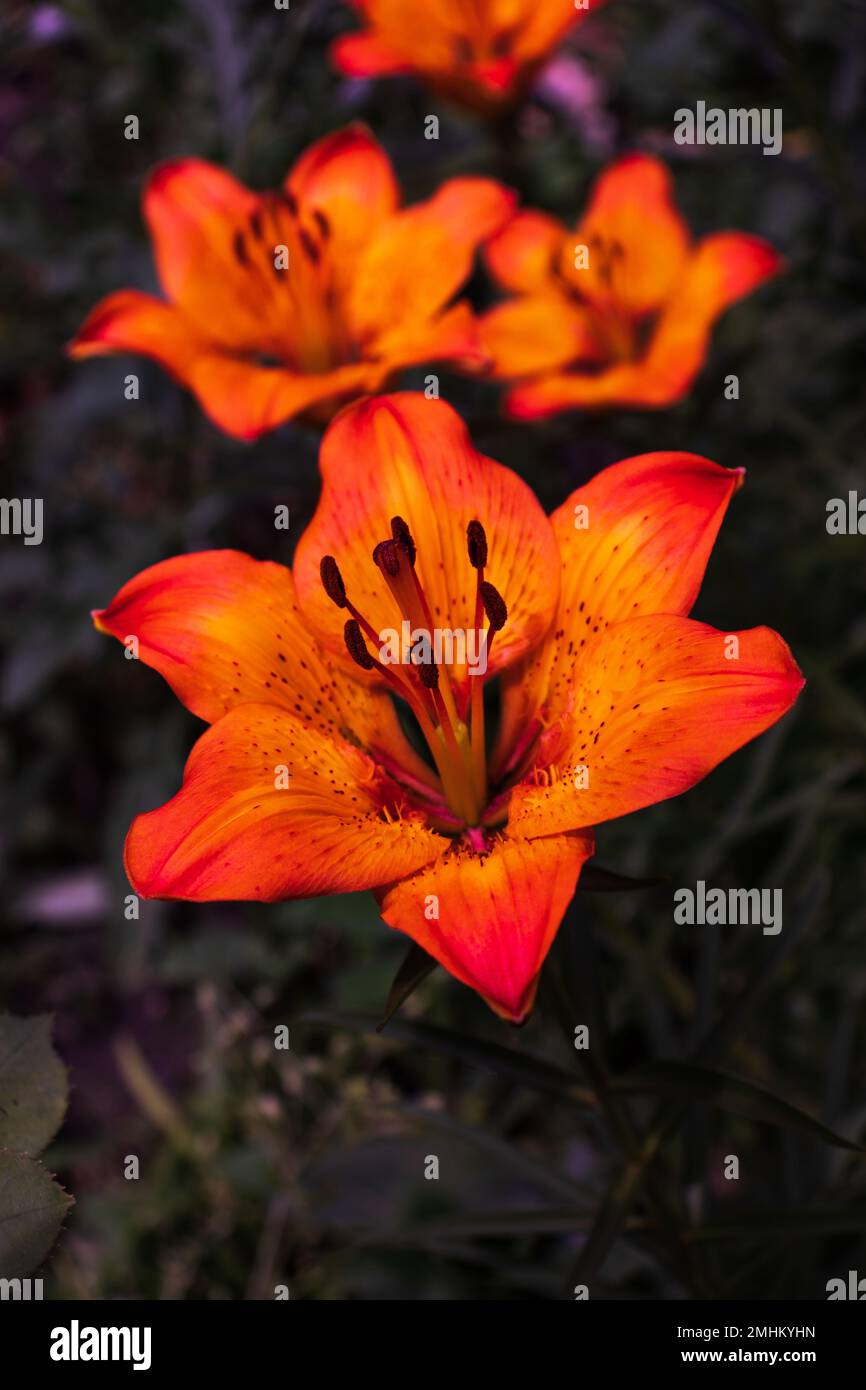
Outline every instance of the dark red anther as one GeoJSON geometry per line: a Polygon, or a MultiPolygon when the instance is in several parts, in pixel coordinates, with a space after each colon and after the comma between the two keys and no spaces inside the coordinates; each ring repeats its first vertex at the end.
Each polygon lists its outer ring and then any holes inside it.
{"type": "Polygon", "coordinates": [[[471,520],[467,527],[467,543],[470,562],[475,569],[482,569],[487,565],[488,553],[487,540],[484,528],[479,520],[471,520]]]}
{"type": "Polygon", "coordinates": [[[346,590],[336,559],[330,555],[325,555],[320,562],[320,575],[322,584],[328,596],[338,607],[343,608],[347,606],[346,590]]]}
{"type": "Polygon", "coordinates": [[[368,650],[360,626],[356,620],[351,618],[345,622],[344,631],[344,640],[349,653],[352,658],[362,669],[369,670],[373,669],[376,663],[368,650]]]}
{"type": "Polygon", "coordinates": [[[417,552],[415,544],[409,526],[401,516],[391,518],[391,531],[393,539],[402,546],[408,557],[410,564],[414,566],[417,552]]]}
{"type": "Polygon", "coordinates": [[[507,606],[499,592],[489,581],[483,581],[480,586],[481,599],[492,631],[497,632],[503,628],[507,619],[507,606]]]}
{"type": "Polygon", "coordinates": [[[233,243],[233,248],[235,256],[239,263],[245,267],[249,267],[249,259],[243,232],[240,229],[234,232],[233,243]]]}
{"type": "Polygon", "coordinates": [[[320,259],[320,250],[313,238],[305,228],[301,227],[299,230],[299,235],[302,246],[308,257],[313,264],[317,265],[320,259]]]}
{"type": "Polygon", "coordinates": [[[401,568],[400,556],[402,547],[393,539],[379,542],[374,549],[372,555],[374,562],[387,577],[395,578],[400,574],[401,568]]]}
{"type": "Polygon", "coordinates": [[[330,235],[331,229],[330,223],[324,212],[317,208],[312,208],[312,215],[318,228],[322,241],[327,240],[330,235]]]}

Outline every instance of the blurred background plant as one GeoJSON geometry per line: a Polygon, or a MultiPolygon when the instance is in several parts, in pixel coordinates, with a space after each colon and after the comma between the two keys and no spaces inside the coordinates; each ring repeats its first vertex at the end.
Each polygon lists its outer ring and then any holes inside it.
{"type": "MultiPolygon", "coordinates": [[[[866,1191],[863,1162],[766,1098],[657,1067],[652,1089],[624,1095],[613,1081],[658,1058],[722,1068],[854,1139],[866,1135],[866,857],[863,852],[866,634],[863,538],[827,536],[826,501],[863,485],[866,8],[853,0],[612,0],[565,43],[508,125],[479,122],[404,79],[342,80],[327,61],[328,43],[355,24],[346,5],[298,0],[286,12],[253,0],[159,0],[118,13],[109,0],[6,4],[3,17],[0,105],[0,423],[6,496],[45,498],[43,545],[2,538],[3,874],[0,1005],[20,1015],[55,1012],[55,1041],[72,1075],[68,1118],[44,1160],[78,1200],[44,1276],[50,1297],[272,1298],[277,1284],[306,1299],[511,1299],[567,1297],[580,1276],[596,1298],[745,1297],[824,1298],[826,1281],[863,1261],[866,1191]],[[465,415],[478,447],[518,469],[549,506],[610,461],[643,451],[681,447],[749,471],[719,540],[695,615],[726,630],[766,623],[785,634],[810,682],[794,714],[687,796],[603,828],[599,861],[625,874],[667,877],[669,885],[627,893],[579,893],[561,934],[535,1015],[519,1034],[500,1024],[471,993],[436,971],[380,1036],[372,1032],[405,949],[366,897],[265,906],[141,904],[140,920],[128,920],[120,847],[132,815],[170,796],[198,727],[158,678],[91,631],[87,615],[141,567],[182,550],[227,545],[285,561],[317,501],[316,433],[288,426],[249,448],[223,437],[155,365],[119,358],[72,366],[63,347],[99,295],[123,285],[156,288],[138,200],[145,173],[161,159],[191,153],[223,163],[254,186],[274,185],[309,141],[354,117],[368,121],[394,159],[408,199],[427,196],[445,176],[474,171],[504,178],[529,202],[573,222],[599,164],[627,148],[651,149],[671,162],[682,207],[696,233],[732,227],[765,235],[787,256],[788,272],[725,316],[693,394],[671,411],[572,415],[527,428],[501,420],[496,386],[441,374],[442,394],[465,415]],[[752,927],[676,927],[671,890],[702,878],[713,885],[782,887],[785,925],[776,939],[752,927]],[[767,159],[757,147],[678,148],[672,114],[700,99],[718,107],[782,107],[784,152],[767,159]],[[617,1204],[624,1152],[662,1117],[651,1181],[680,1234],[662,1226],[640,1183],[617,1204]],[[591,1054],[573,1050],[573,1028],[592,1026],[591,1054]],[[290,540],[272,524],[276,504],[291,507],[290,540]],[[140,400],[123,398],[127,371],[141,375],[140,400]],[[424,140],[426,115],[440,117],[439,140],[424,140]],[[276,1026],[290,1026],[290,1049],[274,1049],[276,1026]],[[126,115],[139,116],[139,140],[124,139],[126,115]],[[723,1177],[729,1154],[740,1157],[739,1181],[723,1177]],[[728,373],[740,377],[739,400],[723,395],[728,373]],[[439,1181],[425,1179],[428,1155],[439,1158],[439,1181]]],[[[481,307],[493,292],[480,271],[472,288],[481,307]]]]}

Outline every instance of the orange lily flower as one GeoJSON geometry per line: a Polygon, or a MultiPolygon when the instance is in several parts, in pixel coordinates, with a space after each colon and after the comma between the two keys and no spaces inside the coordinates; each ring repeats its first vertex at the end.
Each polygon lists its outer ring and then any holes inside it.
{"type": "Polygon", "coordinates": [[[204,410],[221,429],[239,438],[253,439],[298,414],[324,423],[346,400],[377,390],[400,368],[431,361],[450,362],[470,372],[488,366],[469,304],[452,300],[471,272],[476,248],[513,214],[514,195],[490,179],[458,178],[445,182],[431,199],[401,210],[399,188],[388,156],[364,128],[352,126],[319,140],[300,157],[278,192],[252,193],[227,173],[198,159],[180,159],[157,168],[146,188],[143,204],[166,301],[131,289],[112,294],[95,306],[69,349],[74,358],[119,351],[140,352],[155,359],[196,395],[204,410]]]}
{"type": "Polygon", "coordinates": [[[671,178],[664,164],[651,156],[632,154],[612,164],[597,180],[584,218],[573,232],[547,214],[529,210],[518,214],[487,246],[487,262],[494,277],[516,296],[491,310],[482,321],[483,336],[500,378],[524,379],[506,395],[505,410],[513,418],[534,419],[567,409],[619,405],[660,409],[684,397],[704,362],[713,324],[724,309],[780,270],[782,260],[773,247],[756,236],[737,232],[718,232],[694,243],[674,201],[671,178]]]}
{"type": "Polygon", "coordinates": [[[420,25],[418,6],[411,0],[354,0],[367,28],[336,40],[331,51],[338,70],[355,77],[417,73],[438,90],[473,110],[488,114],[509,106],[521,96],[538,69],[569,31],[583,19],[601,0],[587,0],[583,8],[570,0],[427,0],[420,25]]]}
{"type": "Polygon", "coordinates": [[[318,509],[298,544],[293,571],[231,550],[190,554],[160,562],[129,581],[94,622],[121,640],[137,637],[139,658],[161,673],[188,708],[211,725],[191,751],[181,790],[166,805],[136,818],[128,834],[124,862],[133,888],[144,897],[192,900],[271,900],[375,889],[384,921],[411,938],[507,1020],[523,1020],[532,1006],[541,967],[594,844],[593,826],[685,791],[789,710],[804,682],[783,640],[765,627],[727,635],[688,617],[724,512],[743,475],[694,455],[650,454],[613,465],[573,493],[549,519],[522,479],[476,451],[460,418],[444,403],[409,392],[353,403],[328,428],[321,449],[323,488],[318,509]],[[420,653],[425,633],[486,633],[485,662],[469,659],[481,646],[420,653]],[[484,683],[502,680],[503,712],[496,742],[485,741],[484,683]],[[402,661],[389,661],[384,635],[405,625],[411,641],[402,661]],[[396,718],[394,696],[414,715],[422,759],[396,718]]]}

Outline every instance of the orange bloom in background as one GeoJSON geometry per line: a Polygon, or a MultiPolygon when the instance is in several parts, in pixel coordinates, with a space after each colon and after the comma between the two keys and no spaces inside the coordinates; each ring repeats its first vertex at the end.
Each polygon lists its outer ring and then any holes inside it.
{"type": "Polygon", "coordinates": [[[515,209],[512,193],[489,179],[457,178],[445,182],[429,200],[401,210],[399,189],[388,156],[364,128],[352,125],[313,144],[296,163],[279,192],[253,193],[220,169],[197,159],[175,160],[155,170],[142,200],[165,300],[131,289],[111,294],[95,307],[69,348],[75,358],[120,351],[139,352],[155,359],[194,393],[210,418],[227,433],[249,440],[299,414],[324,423],[346,400],[378,389],[400,368],[439,360],[472,372],[490,365],[479,341],[475,316],[466,301],[452,302],[472,270],[476,248],[503,225],[515,209]]]}
{"type": "Polygon", "coordinates": [[[765,627],[729,634],[687,618],[726,508],[744,475],[690,454],[649,454],[614,465],[574,492],[549,519],[518,476],[476,452],[461,419],[446,404],[409,393],[355,402],[329,427],[321,447],[323,490],[317,511],[298,544],[293,571],[231,550],[189,554],[158,563],[128,582],[94,622],[121,640],[136,635],[141,660],[161,672],[187,707],[210,725],[191,752],[180,791],[167,804],[134,820],[124,855],[131,884],[140,896],[193,900],[273,900],[373,888],[386,924],[406,934],[506,1019],[522,1020],[533,1004],[539,972],[594,844],[593,826],[682,793],[789,710],[804,682],[783,640],[765,627]],[[424,660],[423,632],[434,634],[487,634],[482,662],[477,641],[424,660]],[[502,678],[503,712],[495,739],[485,740],[483,685],[496,676],[502,678]],[[423,759],[401,731],[393,696],[414,713],[423,759]],[[388,664],[388,633],[409,630],[412,658],[388,664]]]}
{"type": "Polygon", "coordinates": [[[571,0],[426,0],[422,8],[413,0],[353,0],[366,28],[335,40],[331,53],[337,68],[347,76],[364,77],[416,73],[452,99],[483,113],[494,113],[520,98],[539,68],[570,30],[601,2],[589,0],[580,8],[571,0]]]}
{"type": "Polygon", "coordinates": [[[671,178],[664,164],[649,155],[633,154],[618,160],[598,177],[586,213],[574,232],[549,215],[530,210],[519,213],[487,246],[487,261],[494,278],[516,296],[491,310],[482,321],[483,336],[499,377],[522,380],[506,394],[505,410],[513,418],[534,419],[568,409],[617,405],[648,408],[668,407],[685,395],[705,361],[712,327],[724,309],[779,271],[783,261],[773,247],[756,236],[737,232],[719,232],[694,242],[674,202],[671,178]]]}

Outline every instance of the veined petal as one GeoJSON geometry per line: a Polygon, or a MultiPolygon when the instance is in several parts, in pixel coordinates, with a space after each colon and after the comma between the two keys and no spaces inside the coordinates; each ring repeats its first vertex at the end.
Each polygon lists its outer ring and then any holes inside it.
{"type": "Polygon", "coordinates": [[[677,795],[692,787],[728,756],[776,722],[792,706],[804,682],[783,639],[766,627],[728,634],[684,617],[657,615],[629,619],[598,633],[584,650],[568,711],[545,735],[536,762],[539,773],[526,779],[512,791],[507,832],[518,837],[552,834],[601,823],[677,795]]]}
{"type": "Polygon", "coordinates": [[[189,756],[181,791],[163,807],[136,818],[126,840],[125,861],[130,883],[141,896],[201,901],[244,900],[271,901],[292,897],[367,889],[416,870],[440,854],[449,842],[428,829],[420,816],[411,813],[396,819],[386,817],[384,808],[394,808],[393,791],[371,761],[350,745],[272,705],[242,705],[232,710],[204,733],[189,756]]]}
{"type": "Polygon", "coordinates": [[[546,638],[532,654],[505,675],[497,762],[505,759],[526,725],[541,709],[546,725],[559,718],[567,707],[587,649],[595,633],[625,619],[655,613],[688,614],[698,594],[708,560],[730,499],[743,482],[744,470],[727,470],[704,458],[691,454],[659,453],[639,456],[610,466],[574,492],[551,516],[561,558],[561,583],[557,615],[546,638]]]}
{"type": "Polygon", "coordinates": [[[541,839],[499,838],[485,856],[459,843],[421,871],[390,888],[381,898],[381,915],[389,925],[407,934],[459,980],[482,995],[493,1010],[506,1019],[519,1022],[532,1008],[540,970],[575,889],[583,863],[595,852],[591,834],[556,835],[541,839]],[[431,904],[435,904],[436,914],[431,916],[431,904]]]}
{"type": "MultiPolygon", "coordinates": [[[[469,520],[480,520],[488,534],[489,558],[486,575],[508,604],[508,619],[492,646],[487,675],[494,675],[535,645],[547,631],[557,600],[559,563],[553,530],[530,489],[511,471],[477,453],[459,416],[446,403],[414,393],[401,393],[357,403],[343,411],[324,436],[320,456],[323,485],[318,509],[297,547],[294,569],[299,601],[315,630],[334,651],[343,653],[343,613],[330,602],[320,584],[320,557],[331,553],[339,564],[349,597],[378,633],[400,627],[400,614],[370,556],[377,542],[390,536],[391,517],[399,515],[407,521],[417,546],[416,568],[437,626],[467,632],[474,627],[476,576],[467,554],[466,530],[469,520]]],[[[455,664],[454,677],[461,684],[465,672],[455,664]]]]}
{"type": "Polygon", "coordinates": [[[638,318],[662,306],[677,283],[686,261],[690,239],[689,232],[675,205],[671,176],[663,163],[650,155],[634,154],[621,158],[603,172],[596,181],[586,213],[574,235],[575,245],[588,248],[588,265],[576,269],[573,246],[566,247],[561,262],[561,271],[585,297],[602,309],[610,308],[638,318]]]}
{"type": "Polygon", "coordinates": [[[465,178],[447,181],[431,199],[403,210],[384,222],[360,255],[351,285],[348,310],[354,334],[374,351],[379,335],[392,330],[394,323],[431,317],[446,306],[470,275],[476,249],[513,214],[515,194],[489,179],[465,178]]]}
{"type": "Polygon", "coordinates": [[[199,159],[177,159],[161,165],[150,177],[143,199],[144,214],[150,229],[160,281],[168,298],[181,309],[206,341],[239,351],[262,346],[261,314],[235,251],[235,237],[260,206],[260,198],[225,171],[199,159]]]}
{"type": "Polygon", "coordinates": [[[486,244],[484,254],[488,268],[495,279],[506,289],[527,293],[550,288],[560,250],[568,235],[566,227],[552,216],[528,209],[519,212],[495,235],[486,244]]]}
{"type": "Polygon", "coordinates": [[[512,378],[553,370],[575,360],[592,361],[603,357],[603,350],[594,338],[590,314],[584,307],[569,301],[562,293],[551,292],[520,296],[495,307],[480,319],[482,340],[493,361],[493,374],[500,378],[512,378]]]}
{"type": "Polygon", "coordinates": [[[196,715],[211,724],[241,704],[273,704],[322,735],[354,742],[430,784],[430,773],[405,740],[389,698],[356,681],[332,662],[310,633],[298,607],[291,572],[282,565],[254,559],[240,552],[227,550],[181,555],[153,565],[126,583],[106,609],[94,613],[95,627],[123,641],[134,636],[138,643],[138,658],[163,676],[181,701],[196,715]]]}

